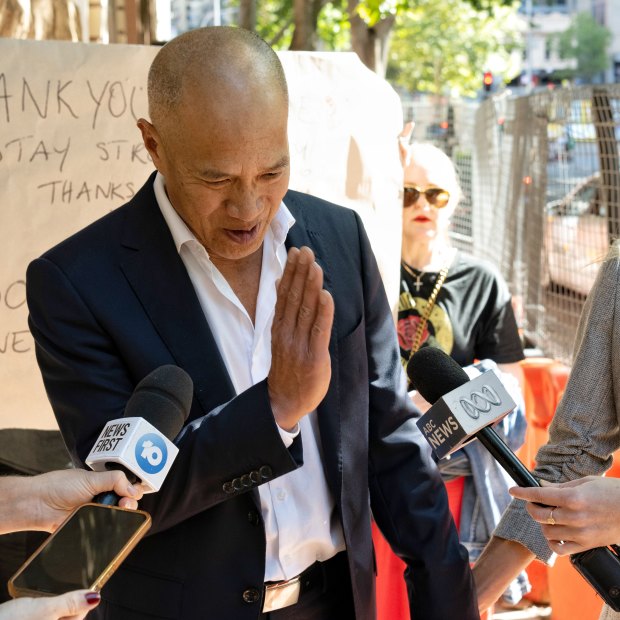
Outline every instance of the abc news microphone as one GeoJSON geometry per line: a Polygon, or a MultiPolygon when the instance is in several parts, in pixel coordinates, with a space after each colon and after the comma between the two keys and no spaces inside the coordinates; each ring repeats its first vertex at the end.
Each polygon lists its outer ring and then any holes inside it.
{"type": "MultiPolygon", "coordinates": [[[[179,433],[188,417],[193,397],[193,382],[187,373],[178,366],[165,365],[155,369],[140,381],[128,401],[122,418],[109,421],[101,432],[85,461],[90,468],[96,471],[118,469],[124,472],[131,483],[141,482],[147,493],[159,491],[179,450],[172,442],[179,433]]],[[[115,492],[107,492],[96,496],[93,501],[105,505],[117,505],[120,498],[115,492]]]]}
{"type": "MultiPolygon", "coordinates": [[[[490,370],[471,380],[459,364],[439,348],[427,346],[420,349],[412,356],[407,365],[407,374],[412,385],[431,405],[430,409],[417,421],[417,425],[438,458],[442,458],[457,450],[470,441],[477,438],[520,487],[542,486],[534,477],[491,426],[508,414],[516,406],[494,371],[490,370]]],[[[614,611],[620,611],[620,548],[600,547],[570,555],[571,563],[614,611]]]]}
{"type": "Polygon", "coordinates": [[[471,380],[459,364],[439,348],[427,346],[420,349],[408,360],[407,373],[412,385],[432,406],[416,423],[438,458],[442,458],[457,450],[470,441],[477,438],[519,486],[541,486],[491,426],[517,407],[494,371],[490,370],[471,380]]]}

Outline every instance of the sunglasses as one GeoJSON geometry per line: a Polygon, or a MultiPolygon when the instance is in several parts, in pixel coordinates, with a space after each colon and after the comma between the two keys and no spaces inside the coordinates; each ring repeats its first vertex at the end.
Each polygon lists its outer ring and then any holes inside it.
{"type": "Polygon", "coordinates": [[[444,189],[436,187],[431,187],[424,190],[414,185],[405,185],[404,188],[403,209],[409,207],[415,204],[418,200],[421,194],[424,194],[428,203],[436,208],[443,208],[449,203],[450,195],[448,191],[444,189]]]}

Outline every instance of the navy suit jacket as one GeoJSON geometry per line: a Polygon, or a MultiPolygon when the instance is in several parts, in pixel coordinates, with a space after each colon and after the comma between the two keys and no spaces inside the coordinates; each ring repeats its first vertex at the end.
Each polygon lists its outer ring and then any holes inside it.
{"type": "MultiPolygon", "coordinates": [[[[180,452],[160,492],[143,498],[140,506],[152,514],[153,528],[103,589],[103,602],[95,616],[120,620],[159,618],[186,620],[251,620],[260,613],[266,539],[256,490],[234,482],[243,476],[254,485],[281,476],[303,464],[303,436],[286,449],[275,426],[265,380],[236,395],[192,285],[155,200],[152,177],[131,201],[53,248],[28,266],[27,279],[29,321],[45,386],[66,443],[76,465],[82,465],[106,421],[120,417],[136,383],[158,366],[174,363],[188,372],[194,383],[194,398],[188,422],[176,441],[180,452]]],[[[344,529],[357,618],[371,620],[375,613],[371,512],[392,547],[406,562],[412,612],[416,620],[478,619],[467,554],[460,545],[449,513],[445,488],[414,420],[418,414],[407,395],[392,317],[377,266],[360,219],[355,212],[290,190],[284,200],[296,220],[287,238],[287,246],[311,246],[325,274],[325,285],[335,300],[335,320],[330,346],[333,379],[318,412],[326,475],[344,529]]]]}

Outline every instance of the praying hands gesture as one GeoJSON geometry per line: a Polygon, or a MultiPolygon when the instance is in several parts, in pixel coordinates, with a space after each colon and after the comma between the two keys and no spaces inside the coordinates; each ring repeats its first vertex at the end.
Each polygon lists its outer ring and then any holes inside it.
{"type": "Polygon", "coordinates": [[[313,252],[307,247],[290,249],[283,275],[278,286],[276,306],[272,329],[272,360],[268,380],[268,389],[272,407],[277,424],[285,430],[292,430],[300,419],[315,409],[325,396],[331,377],[331,362],[328,350],[334,314],[334,305],[332,297],[323,287],[323,271],[315,261],[313,252]]]}

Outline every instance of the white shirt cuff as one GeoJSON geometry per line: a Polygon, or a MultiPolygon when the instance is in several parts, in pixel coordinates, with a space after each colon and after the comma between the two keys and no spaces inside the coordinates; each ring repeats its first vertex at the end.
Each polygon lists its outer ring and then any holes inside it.
{"type": "Polygon", "coordinates": [[[292,444],[295,438],[299,435],[300,431],[300,426],[298,422],[291,431],[287,431],[283,429],[278,425],[277,426],[281,438],[286,448],[289,448],[292,444]]]}

